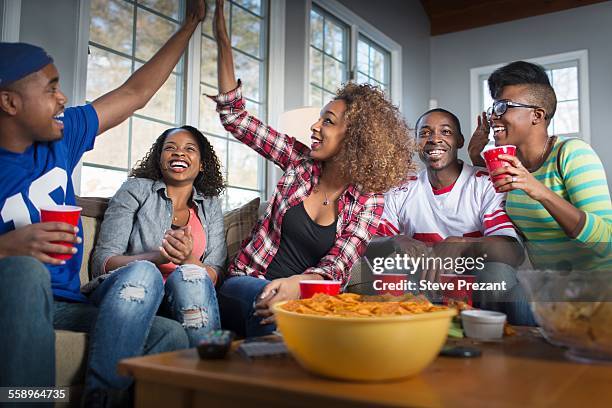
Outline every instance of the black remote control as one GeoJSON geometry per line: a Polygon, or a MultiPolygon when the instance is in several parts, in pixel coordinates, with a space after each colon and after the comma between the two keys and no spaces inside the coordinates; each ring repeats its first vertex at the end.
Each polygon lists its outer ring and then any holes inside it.
{"type": "Polygon", "coordinates": [[[226,330],[212,330],[207,333],[197,346],[198,353],[201,359],[221,359],[225,357],[231,346],[234,336],[233,332],[226,330]]]}
{"type": "Polygon", "coordinates": [[[475,358],[481,356],[481,351],[478,349],[473,347],[459,346],[445,346],[438,355],[442,356],[460,358],[475,358]]]}

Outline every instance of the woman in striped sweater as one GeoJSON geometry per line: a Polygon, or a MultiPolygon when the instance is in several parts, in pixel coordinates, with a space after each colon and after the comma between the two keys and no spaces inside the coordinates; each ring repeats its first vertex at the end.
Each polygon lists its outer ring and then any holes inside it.
{"type": "MultiPolygon", "coordinates": [[[[506,167],[492,172],[491,176],[507,173],[506,177],[494,184],[503,192],[508,192],[506,211],[525,237],[532,264],[539,269],[568,270],[612,270],[612,207],[605,171],[599,158],[590,145],[577,138],[549,136],[547,129],[556,109],[556,98],[555,93],[543,68],[534,64],[518,61],[500,68],[489,77],[488,82],[491,94],[495,101],[489,112],[489,123],[482,121],[481,128],[492,126],[497,146],[511,144],[517,146],[517,156],[500,156],[508,162],[506,167]]],[[[482,136],[471,141],[470,151],[474,164],[482,160],[478,154],[486,142],[482,136]]]]}

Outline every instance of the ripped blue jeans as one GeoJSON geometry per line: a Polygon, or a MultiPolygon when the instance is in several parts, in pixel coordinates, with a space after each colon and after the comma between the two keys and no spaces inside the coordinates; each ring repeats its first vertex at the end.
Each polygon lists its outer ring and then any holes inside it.
{"type": "MultiPolygon", "coordinates": [[[[95,389],[124,389],[131,384],[132,378],[117,375],[117,364],[121,359],[141,355],[152,347],[156,352],[170,351],[187,347],[185,334],[176,322],[156,316],[164,295],[164,282],[155,264],[147,261],[137,261],[117,269],[112,275],[103,281],[88,297],[97,309],[97,316],[89,332],[90,337],[89,350],[89,363],[86,377],[85,392],[95,389]],[[160,347],[156,344],[147,344],[153,334],[158,332],[160,328],[166,332],[162,335],[176,340],[161,340],[168,346],[160,347]]],[[[156,338],[153,342],[158,342],[159,334],[155,334],[156,338]]],[[[56,327],[60,325],[56,316],[56,327]]]]}
{"type": "Polygon", "coordinates": [[[219,310],[214,284],[205,269],[195,265],[187,264],[177,267],[173,273],[169,276],[165,283],[164,298],[160,308],[160,315],[173,319],[182,324],[187,334],[191,347],[197,346],[204,334],[211,330],[221,328],[219,310]]]}

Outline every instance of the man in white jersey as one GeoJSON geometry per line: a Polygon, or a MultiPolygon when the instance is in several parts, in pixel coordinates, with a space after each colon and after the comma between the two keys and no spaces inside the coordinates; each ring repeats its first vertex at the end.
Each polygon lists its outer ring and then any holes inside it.
{"type": "MultiPolygon", "coordinates": [[[[458,150],[463,147],[464,141],[459,121],[455,115],[443,109],[433,109],[420,116],[416,124],[416,138],[419,156],[426,167],[403,186],[390,191],[385,196],[385,207],[379,233],[384,236],[401,235],[405,247],[406,237],[419,241],[431,248],[431,256],[442,258],[485,258],[484,268],[474,267],[469,273],[477,275],[477,282],[506,282],[507,293],[497,293],[494,298],[498,300],[506,296],[517,283],[514,267],[518,266],[524,258],[524,253],[516,232],[504,209],[505,195],[496,193],[485,169],[471,166],[458,159],[458,150]]],[[[441,272],[452,273],[456,271],[441,271],[439,266],[428,269],[426,279],[437,281],[441,272]]],[[[491,300],[491,295],[482,298],[491,300]]],[[[488,300],[487,307],[493,307],[488,300]]]]}

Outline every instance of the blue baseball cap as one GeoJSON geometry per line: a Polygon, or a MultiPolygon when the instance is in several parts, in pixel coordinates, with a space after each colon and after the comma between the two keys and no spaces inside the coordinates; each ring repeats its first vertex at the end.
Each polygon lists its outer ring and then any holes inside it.
{"type": "Polygon", "coordinates": [[[0,86],[4,86],[8,84],[23,78],[28,75],[41,69],[47,65],[53,63],[53,59],[40,47],[25,43],[18,43],[0,42],[0,86]]]}

